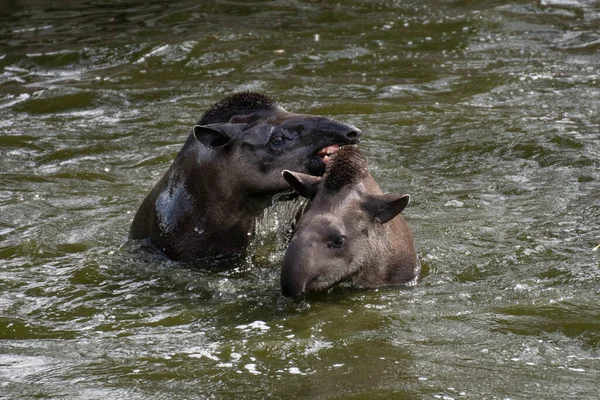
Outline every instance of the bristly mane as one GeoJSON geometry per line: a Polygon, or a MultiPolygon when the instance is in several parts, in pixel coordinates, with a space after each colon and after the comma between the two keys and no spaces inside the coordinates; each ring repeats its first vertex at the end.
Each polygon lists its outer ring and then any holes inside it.
{"type": "Polygon", "coordinates": [[[199,125],[204,125],[222,122],[228,122],[233,116],[247,114],[251,112],[273,110],[280,108],[279,104],[274,100],[262,94],[250,91],[245,91],[228,96],[218,102],[212,106],[206,111],[198,122],[199,125]]]}
{"type": "Polygon", "coordinates": [[[366,159],[355,146],[344,146],[337,151],[333,156],[332,160],[327,165],[326,172],[324,176],[324,187],[335,190],[338,190],[346,185],[356,183],[368,175],[368,168],[366,159]]]}

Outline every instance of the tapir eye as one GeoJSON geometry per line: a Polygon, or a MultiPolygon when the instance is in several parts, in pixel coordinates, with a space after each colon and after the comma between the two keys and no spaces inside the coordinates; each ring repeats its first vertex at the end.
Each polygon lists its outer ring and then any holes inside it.
{"type": "Polygon", "coordinates": [[[341,248],[344,246],[345,242],[345,237],[343,236],[338,236],[332,242],[330,247],[341,248]]]}
{"type": "Polygon", "coordinates": [[[274,135],[270,140],[270,142],[277,145],[282,144],[285,140],[284,136],[280,135],[274,135]]]}

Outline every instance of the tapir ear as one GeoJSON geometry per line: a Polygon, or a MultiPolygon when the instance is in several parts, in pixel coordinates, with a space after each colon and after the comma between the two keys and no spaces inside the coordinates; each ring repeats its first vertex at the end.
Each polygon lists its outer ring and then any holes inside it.
{"type": "Polygon", "coordinates": [[[292,172],[288,170],[284,170],[282,173],[283,177],[287,182],[300,196],[311,199],[315,196],[319,184],[322,178],[296,172],[292,172]]]}
{"type": "Polygon", "coordinates": [[[222,148],[229,144],[238,132],[240,131],[239,124],[223,123],[225,124],[196,125],[193,129],[194,135],[198,141],[202,143],[205,146],[211,149],[217,149],[222,148]]]}
{"type": "Polygon", "coordinates": [[[403,195],[395,195],[384,195],[370,196],[363,206],[366,211],[374,220],[380,223],[386,223],[401,213],[408,204],[410,200],[410,195],[407,194],[403,195]]]}

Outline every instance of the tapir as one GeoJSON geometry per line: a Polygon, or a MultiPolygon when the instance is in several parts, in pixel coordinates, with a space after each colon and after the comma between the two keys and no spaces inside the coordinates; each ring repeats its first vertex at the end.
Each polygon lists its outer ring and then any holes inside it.
{"type": "Polygon", "coordinates": [[[295,298],[307,293],[326,290],[343,281],[349,280],[357,287],[372,288],[382,286],[415,283],[420,270],[420,263],[416,254],[414,239],[411,230],[400,214],[409,203],[410,195],[384,194],[369,172],[366,159],[355,146],[346,146],[333,155],[322,177],[311,176],[300,172],[282,171],[283,177],[298,194],[312,200],[297,223],[283,259],[280,278],[281,291],[284,296],[295,298]]]}
{"type": "Polygon", "coordinates": [[[170,167],[142,202],[134,217],[130,230],[130,239],[145,239],[173,260],[190,260],[224,258],[242,254],[250,242],[257,216],[272,203],[277,195],[290,190],[281,174],[285,168],[316,176],[324,174],[329,157],[341,146],[358,143],[362,132],[354,126],[325,117],[292,113],[287,111],[275,100],[257,92],[243,92],[228,96],[209,108],[194,127],[170,167]]]}

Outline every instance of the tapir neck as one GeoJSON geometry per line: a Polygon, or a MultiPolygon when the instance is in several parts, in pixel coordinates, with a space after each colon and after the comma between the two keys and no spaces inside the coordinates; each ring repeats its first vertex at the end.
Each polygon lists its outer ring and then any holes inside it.
{"type": "Polygon", "coordinates": [[[187,260],[242,252],[247,246],[252,236],[255,219],[262,209],[260,206],[265,202],[253,199],[243,193],[227,167],[214,162],[201,161],[212,158],[209,151],[190,137],[165,175],[145,200],[135,218],[144,219],[146,223],[135,223],[131,226],[142,227],[131,231],[131,239],[150,237],[151,241],[171,258],[178,260],[187,260]]]}
{"type": "MultiPolygon", "coordinates": [[[[214,220],[222,226],[227,226],[231,223],[235,224],[246,219],[252,221],[259,215],[261,211],[272,203],[272,195],[263,195],[251,194],[245,190],[244,182],[240,182],[234,171],[234,167],[225,161],[221,162],[213,160],[207,160],[210,156],[203,154],[197,154],[195,158],[198,162],[190,163],[185,158],[179,167],[179,179],[183,180],[187,189],[194,200],[197,211],[204,216],[204,220],[209,221],[214,220]]],[[[196,151],[205,153],[210,151],[198,145],[196,151]]]]}
{"type": "MultiPolygon", "coordinates": [[[[263,206],[263,202],[251,197],[240,188],[240,183],[235,179],[227,165],[221,165],[217,162],[204,162],[192,164],[185,162],[181,165],[178,179],[183,179],[185,187],[192,202],[193,213],[180,223],[179,231],[193,232],[198,238],[197,254],[213,253],[217,255],[240,251],[247,246],[253,232],[255,219],[267,204],[263,206]]],[[[188,248],[181,252],[188,258],[195,258],[194,253],[188,248]]],[[[206,160],[209,156],[202,154],[193,158],[197,160],[206,160]]],[[[194,146],[201,152],[211,151],[200,146],[194,146]]],[[[187,161],[193,157],[186,157],[187,161]]]]}

